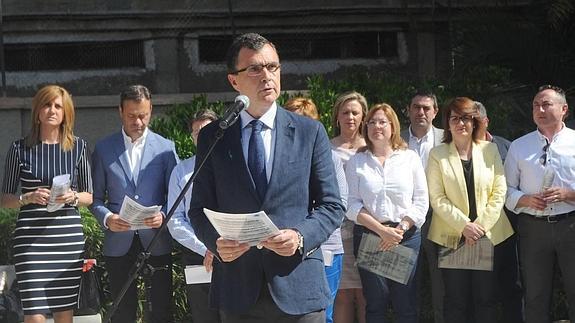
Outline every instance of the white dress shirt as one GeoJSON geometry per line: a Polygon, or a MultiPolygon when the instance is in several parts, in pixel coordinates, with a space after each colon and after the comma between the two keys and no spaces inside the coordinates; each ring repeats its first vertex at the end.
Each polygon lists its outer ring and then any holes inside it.
{"type": "Polygon", "coordinates": [[[516,207],[519,200],[524,194],[534,194],[542,191],[544,174],[546,168],[554,173],[553,183],[549,187],[560,187],[575,190],[575,131],[564,126],[550,141],[547,153],[546,167],[542,164],[543,148],[547,144],[545,136],[537,130],[523,136],[512,142],[506,157],[504,166],[508,189],[506,207],[516,213],[523,213],[543,215],[554,215],[568,213],[575,210],[575,202],[558,202],[549,204],[542,214],[538,211],[530,208],[520,208],[516,207]]]}
{"type": "Polygon", "coordinates": [[[382,165],[379,161],[370,151],[360,152],[350,158],[346,166],[346,178],[348,182],[348,207],[346,215],[349,219],[357,223],[357,215],[363,207],[378,221],[382,223],[387,221],[400,222],[406,215],[419,227],[424,224],[429,204],[428,190],[424,170],[419,157],[414,151],[407,149],[400,149],[393,152],[382,165]]]}
{"type": "MultiPolygon", "coordinates": [[[[145,144],[146,139],[148,134],[148,128],[145,129],[141,137],[132,142],[132,139],[126,133],[122,127],[121,133],[123,137],[129,165],[134,183],[137,183],[137,181],[141,165],[141,161],[145,144]]],[[[114,213],[110,212],[105,215],[103,220],[104,226],[108,229],[107,224],[107,218],[114,213]]]]}
{"type": "MultiPolygon", "coordinates": [[[[275,147],[275,136],[276,132],[275,123],[275,119],[277,111],[277,104],[274,102],[268,111],[258,119],[266,126],[262,128],[261,133],[265,149],[266,173],[267,181],[269,182],[271,176],[273,163],[273,159],[275,147]]],[[[245,161],[247,167],[248,157],[249,142],[252,130],[250,123],[254,118],[244,110],[240,113],[242,134],[242,148],[245,161]]]]}
{"type": "Polygon", "coordinates": [[[421,138],[417,138],[412,132],[409,126],[409,140],[408,145],[409,149],[415,151],[419,156],[424,169],[426,169],[428,161],[429,155],[430,150],[433,148],[435,140],[434,135],[433,127],[431,127],[425,135],[421,138]]]}
{"type": "MultiPolygon", "coordinates": [[[[191,200],[192,184],[181,202],[177,207],[167,225],[169,231],[172,237],[179,243],[188,249],[204,257],[207,249],[197,237],[187,215],[190,205],[191,200]]],[[[186,184],[193,174],[195,165],[195,156],[183,161],[176,165],[171,174],[170,178],[168,196],[168,210],[171,209],[174,203],[186,184]]]]}
{"type": "Polygon", "coordinates": [[[124,142],[127,153],[129,165],[133,176],[134,183],[137,183],[138,176],[140,169],[142,156],[144,147],[148,132],[148,128],[146,128],[142,136],[134,141],[125,133],[124,129],[122,129],[122,133],[124,140],[124,142]]]}

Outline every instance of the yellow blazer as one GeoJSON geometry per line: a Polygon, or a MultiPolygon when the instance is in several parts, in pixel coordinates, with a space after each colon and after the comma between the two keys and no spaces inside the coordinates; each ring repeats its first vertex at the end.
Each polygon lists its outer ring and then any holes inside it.
{"type": "MultiPolygon", "coordinates": [[[[450,248],[457,248],[460,239],[465,226],[469,221],[469,206],[464,174],[460,158],[453,142],[435,147],[430,152],[428,166],[426,171],[431,205],[433,212],[428,238],[438,244],[450,248]]],[[[495,246],[514,234],[508,219],[503,210],[507,188],[501,159],[496,144],[483,141],[472,144],[472,160],[477,213],[476,223],[480,224],[487,231],[486,236],[495,246]]]]}

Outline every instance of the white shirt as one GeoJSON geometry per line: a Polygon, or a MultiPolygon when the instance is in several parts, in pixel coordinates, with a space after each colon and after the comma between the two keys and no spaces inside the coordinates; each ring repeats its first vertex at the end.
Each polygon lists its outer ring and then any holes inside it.
{"type": "MultiPolygon", "coordinates": [[[[204,257],[207,249],[197,237],[192,227],[187,214],[190,207],[192,186],[191,184],[183,199],[175,210],[167,225],[169,232],[174,239],[185,247],[204,257]]],[[[171,209],[174,203],[186,184],[193,174],[195,165],[195,156],[183,161],[176,165],[171,174],[170,178],[168,196],[168,209],[171,209]]]]}
{"type": "MultiPolygon", "coordinates": [[[[504,166],[508,189],[506,203],[507,208],[516,213],[538,214],[539,211],[529,208],[517,208],[516,206],[520,198],[525,194],[534,194],[542,191],[544,173],[546,167],[555,173],[551,187],[560,187],[575,190],[575,131],[563,125],[563,129],[558,132],[551,140],[547,153],[547,161],[545,168],[540,161],[544,153],[543,148],[546,144],[546,138],[538,129],[513,141],[508,151],[504,166]]],[[[575,202],[558,202],[548,205],[542,215],[553,215],[571,212],[575,209],[575,202]]]]}
{"type": "Polygon", "coordinates": [[[148,133],[148,128],[146,128],[142,136],[134,141],[125,133],[124,129],[122,129],[122,133],[124,140],[124,142],[127,153],[129,165],[134,179],[134,183],[137,183],[138,175],[140,170],[141,164],[141,159],[143,154],[143,150],[145,145],[145,141],[148,133]]]}
{"type": "Polygon", "coordinates": [[[346,166],[346,178],[349,186],[348,195],[348,207],[346,215],[349,219],[357,223],[357,216],[363,206],[375,219],[382,223],[388,221],[399,222],[407,215],[419,228],[424,223],[429,205],[428,189],[424,170],[419,157],[414,151],[406,149],[395,150],[382,165],[370,151],[360,152],[350,158],[346,166]]]}
{"type": "MultiPolygon", "coordinates": [[[[265,150],[266,170],[266,176],[269,183],[269,181],[271,176],[275,146],[275,137],[276,133],[275,128],[275,119],[277,111],[277,104],[274,102],[268,111],[258,119],[265,125],[261,132],[265,150]]],[[[244,110],[240,113],[242,134],[242,148],[245,161],[247,167],[248,157],[249,142],[252,130],[250,123],[254,118],[244,110]]]]}
{"type": "Polygon", "coordinates": [[[434,135],[433,127],[430,127],[427,133],[421,138],[417,138],[412,132],[411,127],[409,127],[409,137],[408,148],[416,152],[419,156],[424,169],[426,169],[429,157],[429,151],[433,148],[435,140],[434,135]]]}

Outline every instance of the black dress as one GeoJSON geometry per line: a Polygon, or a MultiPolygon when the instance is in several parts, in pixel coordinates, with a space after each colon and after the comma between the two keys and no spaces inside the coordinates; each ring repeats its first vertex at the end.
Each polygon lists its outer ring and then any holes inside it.
{"type": "MultiPolygon", "coordinates": [[[[80,215],[77,208],[67,205],[57,211],[49,213],[44,205],[28,204],[20,209],[13,239],[13,260],[25,315],[54,312],[72,309],[76,306],[83,262],[84,239],[80,215]]],[[[75,137],[75,146],[69,151],[63,151],[59,144],[40,144],[28,147],[23,139],[17,141],[12,144],[7,155],[3,188],[3,193],[16,194],[20,183],[23,194],[41,187],[50,188],[54,176],[70,173],[72,190],[80,192],[92,192],[92,183],[86,141],[75,137]]]]}

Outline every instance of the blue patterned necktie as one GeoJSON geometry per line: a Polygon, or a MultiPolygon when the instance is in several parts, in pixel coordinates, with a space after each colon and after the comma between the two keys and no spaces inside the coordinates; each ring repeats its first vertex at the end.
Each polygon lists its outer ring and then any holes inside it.
{"type": "Polygon", "coordinates": [[[264,199],[267,188],[267,181],[265,159],[265,149],[261,133],[262,129],[264,125],[261,121],[256,119],[251,121],[252,130],[249,142],[248,153],[248,166],[254,182],[256,190],[261,201],[264,199]]]}

